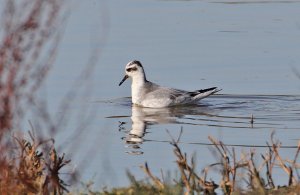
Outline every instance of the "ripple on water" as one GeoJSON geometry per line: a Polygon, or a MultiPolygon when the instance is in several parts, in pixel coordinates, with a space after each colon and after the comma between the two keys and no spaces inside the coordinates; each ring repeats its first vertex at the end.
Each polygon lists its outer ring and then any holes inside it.
{"type": "MultiPolygon", "coordinates": [[[[267,132],[268,136],[270,130],[285,131],[286,138],[289,139],[294,136],[293,130],[299,130],[298,122],[300,118],[299,112],[300,108],[300,96],[286,95],[239,95],[222,94],[215,95],[201,101],[197,105],[180,106],[156,109],[152,108],[144,108],[130,105],[130,97],[116,99],[105,103],[110,103],[115,106],[119,106],[131,109],[131,116],[123,115],[107,116],[107,118],[115,118],[121,120],[120,131],[125,134],[121,136],[127,145],[132,145],[131,149],[140,151],[128,152],[134,154],[142,154],[140,145],[145,141],[156,142],[169,142],[169,137],[154,136],[157,134],[161,135],[161,131],[156,131],[159,129],[171,129],[176,125],[183,128],[187,135],[185,135],[185,143],[197,143],[193,137],[201,137],[202,134],[208,135],[216,133],[216,131],[222,132],[222,138],[231,137],[233,139],[226,139],[233,142],[227,144],[238,146],[247,145],[256,146],[258,143],[250,138],[260,136],[259,140],[264,140],[259,145],[264,144],[269,137],[261,136],[261,132],[267,132]],[[250,139],[245,139],[235,136],[242,135],[250,139]],[[146,134],[152,132],[151,137],[146,134]],[[192,128],[193,132],[189,133],[192,128]]],[[[198,144],[204,143],[199,141],[198,144]]]]}

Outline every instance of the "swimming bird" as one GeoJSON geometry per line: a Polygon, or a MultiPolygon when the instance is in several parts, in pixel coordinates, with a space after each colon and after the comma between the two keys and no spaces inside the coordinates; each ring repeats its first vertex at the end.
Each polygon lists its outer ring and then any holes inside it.
{"type": "Polygon", "coordinates": [[[213,87],[205,89],[198,90],[190,92],[188,91],[171,88],[163,87],[147,80],[144,69],[140,61],[135,60],[129,62],[125,67],[125,76],[119,84],[119,87],[127,79],[130,77],[132,80],[131,91],[132,99],[132,103],[143,107],[158,108],[173,106],[178,105],[192,104],[197,102],[202,99],[221,90],[216,87],[213,87]]]}

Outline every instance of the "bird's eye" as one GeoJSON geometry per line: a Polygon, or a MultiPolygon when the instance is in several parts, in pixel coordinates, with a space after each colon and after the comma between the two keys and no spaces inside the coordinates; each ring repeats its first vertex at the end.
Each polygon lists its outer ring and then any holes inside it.
{"type": "Polygon", "coordinates": [[[127,68],[126,70],[127,72],[136,71],[138,69],[135,67],[131,68],[127,68]]]}

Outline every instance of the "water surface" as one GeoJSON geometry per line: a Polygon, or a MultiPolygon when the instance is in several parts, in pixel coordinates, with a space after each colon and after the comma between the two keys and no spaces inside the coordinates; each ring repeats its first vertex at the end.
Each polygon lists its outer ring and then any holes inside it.
{"type": "MultiPolygon", "coordinates": [[[[293,70],[300,70],[300,19],[299,15],[300,5],[299,1],[164,1],[148,0],[144,1],[128,0],[94,1],[90,0],[75,4],[62,44],[56,67],[47,82],[46,89],[50,107],[56,109],[58,100],[62,97],[76,74],[86,62],[91,46],[98,43],[91,40],[90,36],[100,25],[102,30],[98,33],[106,33],[101,44],[100,60],[94,73],[94,94],[73,105],[72,110],[80,111],[83,106],[91,106],[97,109],[94,119],[82,133],[76,133],[73,128],[66,129],[56,135],[56,144],[64,146],[60,149],[70,155],[76,168],[82,171],[82,181],[93,180],[100,186],[125,186],[128,182],[125,172],[126,168],[139,178],[143,178],[144,174],[138,167],[146,161],[155,175],[160,176],[160,170],[175,171],[174,157],[170,143],[171,138],[169,133],[176,138],[182,128],[183,133],[179,143],[187,154],[197,153],[197,162],[199,170],[205,166],[216,161],[209,149],[208,136],[212,136],[229,145],[236,146],[238,151],[248,151],[250,147],[256,147],[258,154],[265,151],[264,145],[270,138],[271,132],[276,131],[275,135],[287,148],[282,150],[284,156],[290,157],[294,150],[288,146],[296,146],[299,139],[300,93],[299,79],[293,70]],[[130,101],[130,85],[128,81],[118,88],[118,83],[123,78],[125,64],[132,59],[140,60],[144,65],[148,79],[163,85],[188,90],[193,90],[216,86],[223,89],[220,95],[215,95],[200,102],[195,106],[155,109],[132,107],[130,101]]],[[[285,174],[278,172],[278,178],[285,174]]]]}

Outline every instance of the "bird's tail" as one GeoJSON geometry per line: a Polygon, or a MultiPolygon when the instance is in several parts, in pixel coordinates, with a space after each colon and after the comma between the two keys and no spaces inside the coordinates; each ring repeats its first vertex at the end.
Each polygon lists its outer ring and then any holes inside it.
{"type": "Polygon", "coordinates": [[[191,97],[192,95],[192,99],[196,101],[197,100],[199,100],[209,96],[222,90],[223,89],[218,89],[217,87],[213,87],[211,88],[203,89],[191,92],[190,93],[191,97]]]}

